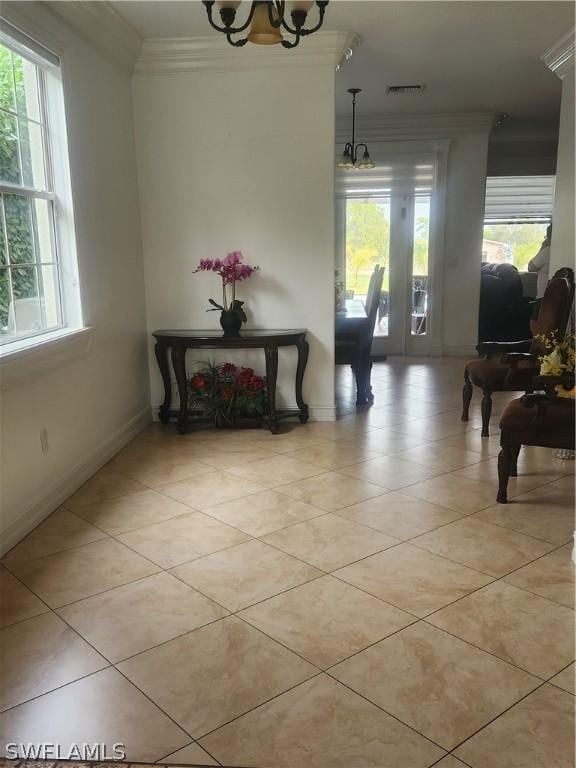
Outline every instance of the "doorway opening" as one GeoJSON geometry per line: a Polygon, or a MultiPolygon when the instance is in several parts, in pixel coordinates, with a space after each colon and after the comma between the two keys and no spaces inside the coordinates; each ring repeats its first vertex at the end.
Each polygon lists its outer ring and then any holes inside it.
{"type": "Polygon", "coordinates": [[[431,193],[414,191],[404,194],[392,191],[388,194],[361,198],[353,197],[344,199],[345,213],[345,282],[347,299],[359,299],[365,302],[370,278],[376,264],[384,268],[384,277],[378,308],[372,350],[374,356],[415,352],[413,338],[427,337],[429,326],[429,262],[431,193]]]}

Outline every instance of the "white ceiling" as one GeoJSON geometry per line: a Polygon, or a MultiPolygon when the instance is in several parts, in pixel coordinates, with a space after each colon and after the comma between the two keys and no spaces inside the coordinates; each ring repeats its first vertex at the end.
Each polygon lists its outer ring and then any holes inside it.
{"type": "MultiPolygon", "coordinates": [[[[520,0],[487,2],[471,0],[437,1],[333,0],[327,8],[325,28],[331,30],[348,30],[358,33],[363,40],[351,59],[339,70],[337,81],[337,114],[347,114],[349,107],[348,87],[363,87],[358,109],[360,113],[383,114],[441,112],[508,112],[513,118],[546,120],[556,117],[559,107],[561,83],[540,61],[541,54],[574,25],[574,4],[570,2],[520,0]],[[386,95],[386,85],[426,83],[425,92],[412,96],[386,95]]],[[[142,37],[180,37],[218,35],[209,26],[204,8],[198,0],[124,1],[111,3],[142,37]]]]}

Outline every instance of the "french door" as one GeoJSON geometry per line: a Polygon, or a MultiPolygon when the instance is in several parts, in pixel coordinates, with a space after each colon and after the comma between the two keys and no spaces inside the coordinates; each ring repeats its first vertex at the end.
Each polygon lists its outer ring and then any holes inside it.
{"type": "Polygon", "coordinates": [[[389,354],[426,354],[429,346],[429,258],[431,193],[400,194],[392,193],[364,198],[346,198],[341,200],[341,236],[345,261],[345,281],[347,297],[365,299],[370,275],[377,264],[385,268],[383,283],[372,348],[373,356],[389,354]]]}

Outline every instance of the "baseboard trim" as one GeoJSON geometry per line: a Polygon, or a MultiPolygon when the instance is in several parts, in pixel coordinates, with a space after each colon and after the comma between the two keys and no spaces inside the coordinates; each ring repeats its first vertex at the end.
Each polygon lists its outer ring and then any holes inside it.
{"type": "Polygon", "coordinates": [[[337,411],[335,406],[310,406],[309,411],[310,421],[319,422],[327,422],[336,421],[337,411]]]}
{"type": "Polygon", "coordinates": [[[98,446],[83,460],[77,463],[67,475],[52,485],[31,503],[25,511],[4,530],[0,532],[0,555],[4,554],[21,540],[59,506],[141,431],[151,420],[150,408],[146,407],[98,446]]]}

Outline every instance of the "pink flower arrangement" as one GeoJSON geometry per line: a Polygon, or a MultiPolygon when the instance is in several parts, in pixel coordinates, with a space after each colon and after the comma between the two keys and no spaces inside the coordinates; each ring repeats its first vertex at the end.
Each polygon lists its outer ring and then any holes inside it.
{"type": "Polygon", "coordinates": [[[194,272],[214,272],[222,279],[222,304],[219,304],[212,299],[208,299],[213,308],[226,312],[233,312],[241,316],[243,321],[247,321],[243,308],[243,302],[236,300],[236,283],[245,280],[258,270],[258,266],[253,267],[243,262],[243,255],[241,251],[232,251],[223,259],[202,259],[194,272]],[[231,286],[231,298],[228,300],[227,286],[231,286]]]}

